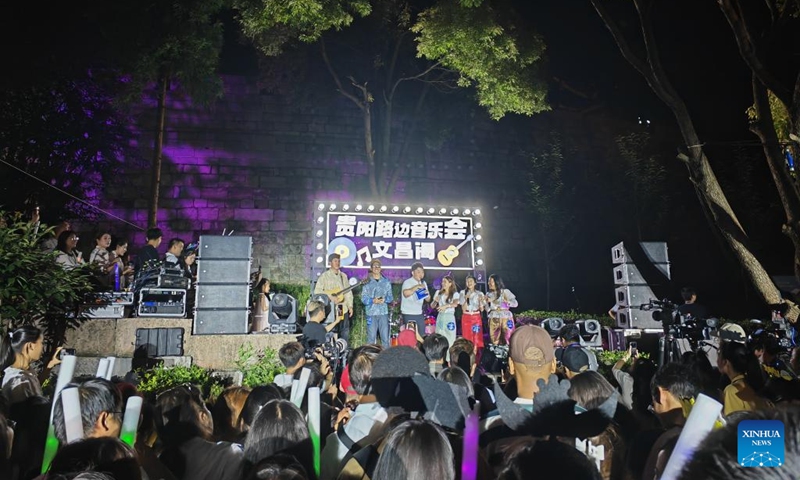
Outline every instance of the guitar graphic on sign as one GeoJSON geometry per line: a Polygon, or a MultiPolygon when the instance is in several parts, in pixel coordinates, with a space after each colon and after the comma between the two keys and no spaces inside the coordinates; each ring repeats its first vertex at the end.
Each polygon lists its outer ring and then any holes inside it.
{"type": "Polygon", "coordinates": [[[469,234],[466,239],[456,246],[452,245],[448,246],[446,249],[439,251],[437,255],[437,259],[442,266],[450,266],[455,258],[458,257],[460,249],[467,243],[473,239],[473,235],[469,234]]]}

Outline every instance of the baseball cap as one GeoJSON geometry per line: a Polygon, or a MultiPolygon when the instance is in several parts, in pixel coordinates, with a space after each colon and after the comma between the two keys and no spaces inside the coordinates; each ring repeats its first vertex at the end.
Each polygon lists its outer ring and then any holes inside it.
{"type": "Polygon", "coordinates": [[[510,338],[509,355],[515,364],[520,364],[532,367],[542,367],[553,361],[555,355],[551,337],[546,330],[541,327],[533,325],[525,325],[516,329],[510,338]]]}
{"type": "Polygon", "coordinates": [[[556,356],[562,364],[565,367],[572,372],[579,373],[589,369],[589,358],[585,351],[581,348],[573,347],[568,348],[563,348],[556,352],[556,356]]]}

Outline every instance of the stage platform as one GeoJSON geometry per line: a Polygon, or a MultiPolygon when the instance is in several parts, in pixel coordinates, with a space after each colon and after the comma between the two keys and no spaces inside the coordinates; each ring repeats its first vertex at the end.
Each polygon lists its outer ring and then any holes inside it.
{"type": "Polygon", "coordinates": [[[251,344],[257,351],[269,348],[277,350],[286,343],[296,340],[296,335],[260,334],[225,335],[192,335],[192,319],[168,318],[150,318],[138,317],[117,319],[90,319],[83,323],[80,328],[68,331],[65,346],[76,349],[76,355],[80,357],[101,357],[112,356],[122,358],[133,358],[136,339],[136,330],[142,328],[184,328],[183,355],[192,359],[192,363],[202,367],[225,371],[236,370],[234,363],[237,358],[240,346],[251,344]]]}

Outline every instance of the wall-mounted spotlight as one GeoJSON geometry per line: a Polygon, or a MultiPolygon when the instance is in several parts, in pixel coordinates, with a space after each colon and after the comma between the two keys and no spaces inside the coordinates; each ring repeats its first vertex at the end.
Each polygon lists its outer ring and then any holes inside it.
{"type": "Polygon", "coordinates": [[[476,262],[476,265],[480,266],[483,265],[483,261],[482,259],[478,259],[476,262]]]}
{"type": "Polygon", "coordinates": [[[361,204],[357,204],[355,208],[355,211],[358,212],[362,211],[363,208],[361,204]]]}
{"type": "Polygon", "coordinates": [[[455,208],[451,210],[451,215],[458,215],[459,211],[459,209],[455,208]]]}
{"type": "Polygon", "coordinates": [[[476,254],[477,253],[481,253],[483,250],[483,248],[479,246],[475,249],[476,254]]]}
{"type": "Polygon", "coordinates": [[[320,242],[316,244],[316,249],[318,250],[322,250],[324,246],[323,243],[320,242]]]}
{"type": "Polygon", "coordinates": [[[393,206],[392,209],[392,213],[397,213],[399,211],[399,207],[397,206],[393,206]]]}
{"type": "Polygon", "coordinates": [[[375,209],[374,205],[370,205],[367,207],[367,211],[369,212],[373,212],[375,209]]]}
{"type": "Polygon", "coordinates": [[[320,216],[321,217],[317,217],[316,221],[318,224],[322,224],[324,221],[324,217],[320,216]]]}
{"type": "Polygon", "coordinates": [[[405,208],[404,206],[403,212],[407,214],[411,211],[411,207],[407,206],[405,208]]]}
{"type": "Polygon", "coordinates": [[[323,231],[321,230],[317,230],[316,233],[316,237],[322,237],[323,233],[323,231]]]}
{"type": "Polygon", "coordinates": [[[469,209],[465,209],[463,212],[464,215],[469,215],[471,214],[471,210],[469,209]]]}
{"type": "Polygon", "coordinates": [[[316,259],[316,263],[321,263],[323,262],[323,258],[322,256],[318,256],[316,259]]]}
{"type": "Polygon", "coordinates": [[[382,213],[387,211],[387,206],[384,205],[380,207],[380,212],[382,212],[382,213]]]}
{"type": "Polygon", "coordinates": [[[446,208],[442,208],[439,210],[439,214],[442,215],[446,214],[447,211],[446,208]]]}
{"type": "Polygon", "coordinates": [[[476,222],[474,228],[476,229],[480,229],[482,226],[483,225],[479,222],[476,222]]]}
{"type": "Polygon", "coordinates": [[[346,212],[347,210],[348,212],[350,208],[349,204],[344,204],[342,208],[342,210],[346,212]]]}
{"type": "Polygon", "coordinates": [[[479,234],[477,235],[475,235],[474,238],[476,241],[480,241],[482,240],[482,236],[479,234]]]}
{"type": "Polygon", "coordinates": [[[480,209],[475,209],[473,213],[475,214],[473,215],[477,215],[476,216],[481,214],[480,209]]]}
{"type": "Polygon", "coordinates": [[[430,216],[431,215],[435,213],[435,209],[432,207],[427,210],[427,212],[430,216]]]}
{"type": "Polygon", "coordinates": [[[325,209],[325,205],[324,203],[320,203],[317,208],[321,211],[325,209]]]}
{"type": "Polygon", "coordinates": [[[418,207],[416,210],[416,214],[421,214],[423,213],[423,209],[422,207],[418,207]]]}
{"type": "Polygon", "coordinates": [[[335,203],[331,203],[333,204],[330,204],[329,209],[330,211],[334,211],[336,208],[337,207],[335,203]]]}

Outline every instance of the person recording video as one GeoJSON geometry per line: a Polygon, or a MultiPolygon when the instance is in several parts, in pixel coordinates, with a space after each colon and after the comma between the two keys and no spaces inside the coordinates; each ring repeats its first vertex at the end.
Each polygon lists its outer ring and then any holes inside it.
{"type": "Polygon", "coordinates": [[[678,314],[688,319],[703,319],[707,318],[707,311],[705,306],[697,303],[697,295],[695,290],[690,287],[684,287],[681,291],[681,295],[684,301],[684,304],[680,305],[677,309],[678,314]]]}
{"type": "Polygon", "coordinates": [[[325,343],[328,333],[336,327],[342,320],[338,315],[336,320],[327,326],[321,324],[325,318],[325,307],[323,303],[318,301],[310,301],[307,308],[309,320],[303,329],[304,344],[316,346],[325,343]]]}

